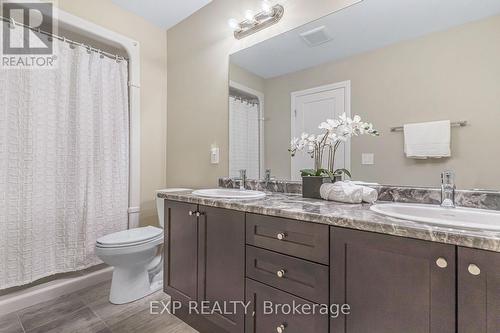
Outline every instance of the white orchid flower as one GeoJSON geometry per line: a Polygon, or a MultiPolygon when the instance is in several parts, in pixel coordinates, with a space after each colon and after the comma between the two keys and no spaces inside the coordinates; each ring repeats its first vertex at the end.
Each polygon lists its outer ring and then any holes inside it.
{"type": "Polygon", "coordinates": [[[347,122],[347,118],[348,120],[346,113],[343,113],[343,114],[339,116],[339,118],[342,124],[348,123],[347,122]]]}
{"type": "Polygon", "coordinates": [[[318,128],[324,133],[317,135],[302,133],[300,138],[295,138],[291,140],[291,147],[288,149],[293,157],[298,150],[305,150],[311,157],[315,159],[315,170],[322,169],[322,159],[325,152],[325,147],[334,152],[328,156],[328,169],[332,172],[334,172],[333,168],[336,151],[340,144],[348,141],[353,136],[368,134],[378,137],[379,133],[373,127],[372,123],[362,122],[360,115],[355,115],[352,119],[344,113],[336,119],[328,119],[320,124],[318,128]]]}
{"type": "Polygon", "coordinates": [[[323,129],[328,131],[332,131],[333,130],[340,125],[340,122],[338,120],[328,119],[327,118],[326,122],[322,122],[319,127],[319,129],[323,129]]]}

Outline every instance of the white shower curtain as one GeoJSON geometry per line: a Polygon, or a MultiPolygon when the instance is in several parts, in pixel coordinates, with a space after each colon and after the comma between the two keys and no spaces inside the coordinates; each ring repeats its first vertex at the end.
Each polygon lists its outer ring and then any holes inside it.
{"type": "Polygon", "coordinates": [[[260,179],[260,123],[259,118],[260,108],[258,104],[249,103],[230,96],[229,100],[230,136],[230,150],[229,154],[230,166],[230,177],[239,177],[239,170],[246,169],[246,176],[250,179],[260,179]]]}
{"type": "Polygon", "coordinates": [[[102,58],[96,52],[89,53],[82,47],[71,48],[68,43],[54,40],[54,48],[58,49],[57,69],[0,69],[0,289],[21,285],[57,273],[79,270],[100,263],[94,252],[95,240],[105,234],[126,229],[128,221],[129,133],[127,69],[126,61],[119,62],[109,58],[102,58]]]}

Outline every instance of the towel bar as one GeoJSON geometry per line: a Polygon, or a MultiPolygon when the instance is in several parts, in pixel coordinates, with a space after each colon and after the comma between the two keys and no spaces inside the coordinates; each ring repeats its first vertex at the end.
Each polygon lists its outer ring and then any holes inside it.
{"type": "MultiPolygon", "coordinates": [[[[466,121],[458,121],[456,122],[451,122],[451,127],[464,127],[468,125],[468,122],[466,121]]],[[[390,132],[398,132],[403,131],[404,127],[402,126],[398,126],[400,127],[392,127],[390,128],[390,132]]]]}

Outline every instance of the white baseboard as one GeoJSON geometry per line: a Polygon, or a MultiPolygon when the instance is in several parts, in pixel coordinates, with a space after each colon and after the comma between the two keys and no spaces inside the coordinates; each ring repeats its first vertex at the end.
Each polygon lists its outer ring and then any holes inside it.
{"type": "Polygon", "coordinates": [[[106,267],[104,268],[77,276],[60,278],[38,285],[0,296],[0,315],[11,313],[36,304],[40,303],[80,290],[107,280],[111,280],[113,267],[106,267]]]}

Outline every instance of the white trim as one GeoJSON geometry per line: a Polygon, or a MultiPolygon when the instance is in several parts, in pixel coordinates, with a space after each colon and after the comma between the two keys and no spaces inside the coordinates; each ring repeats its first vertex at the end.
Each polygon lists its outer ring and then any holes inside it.
{"type": "Polygon", "coordinates": [[[134,228],[139,226],[140,201],[140,96],[140,46],[138,42],[134,40],[76,16],[66,12],[60,9],[54,8],[55,15],[54,16],[58,22],[58,26],[66,30],[80,34],[97,41],[116,47],[122,48],[127,52],[129,68],[129,87],[130,131],[130,145],[129,186],[129,207],[134,208],[129,211],[129,228],[134,228]]]}
{"type": "MultiPolygon", "coordinates": [[[[312,94],[320,93],[326,91],[334,90],[343,88],[345,91],[344,97],[345,99],[345,111],[347,116],[351,118],[351,80],[340,82],[316,87],[309,89],[293,92],[291,94],[291,132],[290,142],[293,137],[293,133],[295,133],[295,122],[296,100],[299,97],[312,94]]],[[[349,170],[351,169],[351,144],[350,139],[345,145],[344,167],[349,170]]],[[[294,158],[290,157],[290,162],[291,170],[293,170],[293,159],[294,158]]]]}
{"type": "Polygon", "coordinates": [[[59,277],[52,281],[47,282],[31,287],[26,288],[0,296],[0,315],[17,311],[33,305],[47,301],[97,284],[104,281],[111,280],[113,267],[105,267],[105,268],[86,273],[75,272],[79,276],[59,277]]]}
{"type": "MultiPolygon", "coordinates": [[[[264,93],[250,88],[244,85],[234,81],[230,80],[229,86],[247,93],[257,96],[259,103],[259,136],[260,134],[259,143],[259,156],[260,154],[259,178],[262,178],[264,174],[265,163],[264,158],[265,160],[264,152],[265,154],[264,145],[264,136],[265,106],[264,93]]],[[[229,170],[231,170],[231,162],[229,158],[229,170]]],[[[229,148],[231,143],[230,140],[230,135],[229,138],[229,148]]],[[[231,121],[229,121],[229,127],[231,126],[231,121]]],[[[231,129],[229,128],[229,133],[231,133],[231,129]]]]}

